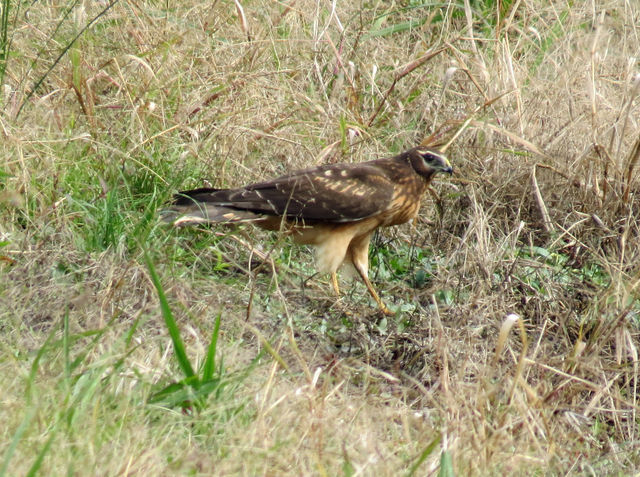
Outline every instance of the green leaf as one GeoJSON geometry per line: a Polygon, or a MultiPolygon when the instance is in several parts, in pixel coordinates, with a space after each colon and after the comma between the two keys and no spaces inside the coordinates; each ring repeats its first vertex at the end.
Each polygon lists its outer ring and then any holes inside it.
{"type": "Polygon", "coordinates": [[[427,21],[427,17],[425,17],[420,19],[407,21],[395,24],[388,27],[377,30],[372,30],[362,39],[366,40],[375,37],[382,37],[401,32],[416,28],[422,25],[427,21]]]}
{"type": "Polygon", "coordinates": [[[7,449],[4,455],[2,467],[1,465],[0,470],[0,477],[4,477],[6,475],[9,463],[16,449],[19,442],[20,442],[25,431],[28,427],[35,414],[35,407],[32,407],[27,413],[24,417],[22,421],[14,434],[10,444],[7,449]]]}
{"type": "Polygon", "coordinates": [[[441,454],[440,465],[440,469],[438,475],[440,477],[455,477],[452,460],[451,454],[447,450],[443,450],[441,454]]]}
{"type": "Polygon", "coordinates": [[[45,456],[49,450],[54,439],[57,433],[58,428],[57,423],[53,430],[49,431],[51,432],[50,436],[38,454],[34,462],[26,475],[29,477],[35,477],[38,473],[42,464],[43,460],[45,456]]]}
{"type": "Polygon", "coordinates": [[[536,246],[529,246],[532,255],[536,255],[544,258],[547,259],[551,257],[551,252],[550,252],[546,249],[542,247],[536,246]]]}
{"type": "Polygon", "coordinates": [[[160,303],[161,310],[174,347],[175,354],[179,364],[185,376],[189,378],[196,376],[188,359],[183,342],[180,335],[179,329],[176,322],[164,293],[163,288],[154,266],[146,250],[144,252],[144,259],[149,270],[152,281],[156,289],[160,303]]]}
{"type": "Polygon", "coordinates": [[[420,466],[426,459],[435,449],[441,441],[441,435],[438,435],[423,451],[420,455],[416,461],[410,468],[405,477],[410,477],[414,475],[420,466]]]}
{"type": "Polygon", "coordinates": [[[195,399],[195,395],[193,391],[193,387],[188,383],[188,380],[184,380],[178,383],[172,383],[151,396],[148,401],[151,404],[155,404],[163,407],[172,408],[178,406],[185,408],[186,407],[190,407],[195,399]]]}
{"type": "Polygon", "coordinates": [[[215,368],[215,357],[220,326],[221,320],[221,311],[216,317],[211,342],[208,348],[207,357],[203,369],[202,380],[206,382],[212,378],[215,368]]]}

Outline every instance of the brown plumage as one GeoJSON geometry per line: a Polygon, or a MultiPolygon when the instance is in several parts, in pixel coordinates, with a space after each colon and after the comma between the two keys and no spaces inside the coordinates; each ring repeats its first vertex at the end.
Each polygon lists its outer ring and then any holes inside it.
{"type": "Polygon", "coordinates": [[[354,164],[331,164],[298,171],[272,180],[234,189],[201,188],[177,193],[172,209],[171,220],[176,227],[204,223],[235,223],[250,222],[269,230],[285,230],[293,236],[295,242],[315,246],[318,271],[331,273],[333,288],[339,293],[336,271],[344,263],[353,265],[382,311],[387,314],[391,313],[379,297],[368,277],[368,251],[371,235],[378,227],[402,224],[414,218],[418,212],[421,198],[435,174],[439,172],[452,173],[453,169],[444,155],[435,149],[418,146],[393,157],[354,164]]]}

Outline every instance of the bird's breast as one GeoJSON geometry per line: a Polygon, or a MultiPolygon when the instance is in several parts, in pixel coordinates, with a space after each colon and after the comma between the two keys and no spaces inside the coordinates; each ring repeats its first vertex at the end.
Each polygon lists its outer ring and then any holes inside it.
{"type": "Polygon", "coordinates": [[[387,226],[397,225],[405,223],[411,220],[417,216],[420,206],[421,198],[426,189],[427,185],[425,181],[417,177],[413,177],[398,184],[393,194],[392,199],[385,215],[382,225],[387,226]]]}
{"type": "Polygon", "coordinates": [[[395,205],[393,213],[389,214],[389,218],[382,224],[386,226],[391,226],[405,223],[411,220],[417,216],[420,206],[420,200],[405,200],[399,199],[395,205]]]}

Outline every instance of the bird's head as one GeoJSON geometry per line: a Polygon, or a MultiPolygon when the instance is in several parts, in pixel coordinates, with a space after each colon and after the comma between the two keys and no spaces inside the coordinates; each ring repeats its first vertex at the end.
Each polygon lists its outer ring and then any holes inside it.
{"type": "Polygon", "coordinates": [[[409,158],[413,168],[419,174],[429,179],[436,173],[441,172],[452,174],[453,172],[453,168],[445,155],[437,150],[432,148],[419,146],[408,151],[409,158]]]}

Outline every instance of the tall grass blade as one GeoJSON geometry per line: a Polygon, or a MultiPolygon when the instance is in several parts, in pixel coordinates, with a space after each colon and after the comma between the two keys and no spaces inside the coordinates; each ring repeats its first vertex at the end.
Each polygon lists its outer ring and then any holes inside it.
{"type": "Polygon", "coordinates": [[[30,404],[33,398],[32,389],[35,378],[38,371],[40,362],[45,352],[53,338],[56,332],[56,327],[52,327],[52,328],[44,343],[40,348],[37,353],[32,363],[29,375],[27,380],[25,392],[25,398],[27,403],[30,404]]]}
{"type": "Polygon", "coordinates": [[[154,266],[146,250],[144,252],[144,258],[152,280],[157,292],[163,317],[171,338],[173,344],[176,357],[181,368],[186,377],[189,378],[196,376],[186,354],[185,347],[180,335],[179,329],[167,300],[161,283],[154,266]]]}
{"type": "Polygon", "coordinates": [[[4,455],[2,467],[0,467],[0,477],[4,477],[7,473],[8,466],[11,459],[25,431],[28,427],[35,414],[34,408],[31,408],[26,414],[13,436],[11,442],[4,455]]]}
{"type": "Polygon", "coordinates": [[[0,18],[0,85],[4,83],[4,77],[8,61],[9,51],[9,41],[8,37],[9,21],[10,0],[2,0],[0,10],[1,13],[0,18]]]}
{"type": "MultiPolygon", "coordinates": [[[[110,329],[111,325],[120,317],[120,313],[115,313],[103,328],[95,330],[91,330],[74,335],[71,341],[86,337],[93,336],[91,342],[83,346],[81,351],[76,356],[69,364],[69,375],[81,364],[82,364],[89,353],[96,348],[97,345],[100,344],[102,338],[106,331],[110,329]]],[[[126,342],[128,346],[130,340],[126,342]]]]}
{"type": "Polygon", "coordinates": [[[69,340],[69,312],[68,308],[67,308],[63,317],[63,339],[62,343],[63,347],[64,362],[64,366],[65,380],[69,380],[71,373],[70,355],[69,340]]]}
{"type": "Polygon", "coordinates": [[[51,434],[47,440],[45,444],[38,454],[34,462],[26,475],[29,477],[35,477],[38,473],[42,464],[43,460],[45,456],[49,450],[54,439],[57,433],[58,427],[58,420],[55,426],[50,430],[51,434]]]}
{"type": "Polygon", "coordinates": [[[206,382],[211,379],[215,370],[215,357],[220,326],[221,320],[221,312],[216,317],[210,345],[209,344],[206,360],[203,369],[202,380],[206,382]]]}
{"type": "Polygon", "coordinates": [[[438,473],[438,477],[455,477],[453,466],[452,459],[450,452],[444,449],[441,454],[440,465],[440,469],[438,473]]]}
{"type": "Polygon", "coordinates": [[[426,21],[427,17],[416,20],[411,20],[392,25],[391,26],[371,31],[362,38],[365,40],[376,37],[383,37],[394,34],[410,30],[423,25],[426,21]]]}
{"type": "Polygon", "coordinates": [[[408,472],[407,471],[406,477],[411,477],[415,474],[418,469],[426,459],[435,449],[439,444],[443,436],[439,435],[423,450],[416,462],[412,465],[408,472]]]}

